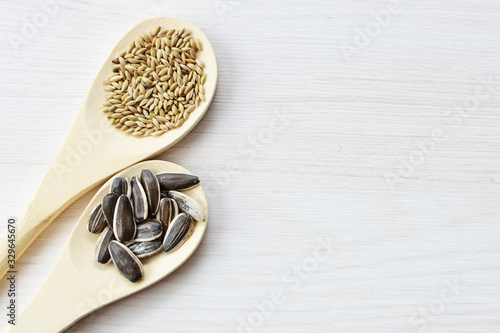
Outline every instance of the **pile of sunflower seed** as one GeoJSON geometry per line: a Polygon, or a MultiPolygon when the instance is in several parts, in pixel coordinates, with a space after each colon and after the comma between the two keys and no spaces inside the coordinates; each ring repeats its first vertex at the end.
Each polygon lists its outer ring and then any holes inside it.
{"type": "Polygon", "coordinates": [[[116,58],[112,60],[113,70],[108,79],[104,81],[104,89],[106,93],[106,101],[103,106],[102,110],[115,128],[135,136],[158,136],[183,124],[194,110],[201,102],[206,100],[204,84],[207,78],[203,69],[205,65],[197,56],[197,51],[203,51],[199,40],[191,36],[190,31],[162,29],[158,27],[152,32],[143,34],[136,40],[131,42],[125,50],[118,54],[116,58]]]}
{"type": "Polygon", "coordinates": [[[146,169],[141,172],[140,180],[135,177],[129,179],[121,177],[114,178],[110,187],[110,191],[93,210],[90,216],[88,227],[89,233],[102,233],[98,239],[93,258],[100,263],[105,264],[112,261],[124,277],[133,282],[139,281],[144,274],[140,258],[151,256],[161,251],[168,253],[174,251],[182,245],[189,237],[196,221],[201,222],[205,220],[204,210],[198,202],[180,191],[192,188],[199,184],[199,177],[186,173],[177,173],[167,172],[155,174],[151,171],[146,169]]]}

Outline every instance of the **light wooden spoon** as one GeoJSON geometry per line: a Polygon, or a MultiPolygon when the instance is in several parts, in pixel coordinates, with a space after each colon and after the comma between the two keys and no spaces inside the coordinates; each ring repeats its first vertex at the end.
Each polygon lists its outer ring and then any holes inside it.
{"type": "MultiPolygon", "coordinates": [[[[114,48],[93,83],[86,97],[65,143],[54,163],[39,186],[30,205],[17,224],[16,245],[16,259],[18,259],[35,238],[69,205],[96,185],[113,174],[133,164],[161,153],[176,144],[194,128],[206,112],[214,96],[217,80],[217,65],[214,52],[207,37],[195,26],[183,20],[172,18],[155,18],[140,23],[124,36],[114,48]],[[102,83],[112,72],[112,60],[120,52],[126,49],[127,45],[139,37],[141,33],[153,31],[158,26],[171,29],[185,29],[201,42],[203,50],[198,53],[199,57],[205,64],[204,70],[207,75],[207,80],[205,84],[206,100],[199,105],[183,125],[160,136],[139,138],[127,135],[113,128],[100,110],[104,102],[105,94],[102,83]]],[[[4,275],[8,268],[7,261],[7,243],[4,238],[0,251],[0,277],[4,275]]]]}
{"type": "MultiPolygon", "coordinates": [[[[7,332],[56,332],[66,329],[81,318],[105,305],[123,298],[139,291],[159,281],[171,273],[185,262],[194,252],[203,238],[207,225],[208,212],[206,199],[201,184],[184,192],[199,202],[205,212],[205,222],[195,222],[193,232],[183,245],[173,252],[167,254],[162,251],[153,256],[141,259],[144,269],[144,277],[136,283],[131,283],[123,277],[112,263],[100,264],[93,259],[94,248],[99,235],[88,233],[88,221],[93,208],[102,201],[103,196],[108,194],[112,178],[103,185],[90,202],[71,234],[53,270],[38,292],[17,319],[15,327],[10,325],[7,332]]],[[[150,169],[153,173],[166,172],[189,172],[176,164],[163,161],[146,161],[134,165],[124,170],[116,175],[130,178],[134,176],[140,176],[142,169],[150,169]]]]}

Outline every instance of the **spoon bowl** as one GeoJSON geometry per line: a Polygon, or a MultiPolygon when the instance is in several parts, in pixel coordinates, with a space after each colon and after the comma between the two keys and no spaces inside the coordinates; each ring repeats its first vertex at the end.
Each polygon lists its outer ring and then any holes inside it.
{"type": "MultiPolygon", "coordinates": [[[[16,259],[20,256],[45,227],[49,224],[69,205],[96,185],[113,174],[133,164],[159,154],[176,144],[192,130],[205,114],[214,96],[217,82],[217,65],[215,55],[209,40],[197,27],[183,20],[172,18],[155,18],[144,21],[136,26],[121,39],[111,52],[93,83],[83,103],[65,143],[51,168],[39,186],[31,204],[18,221],[16,239],[16,259]],[[105,93],[102,82],[107,79],[112,72],[112,61],[118,53],[126,49],[127,45],[138,38],[141,33],[151,31],[159,26],[170,29],[184,29],[190,32],[192,36],[199,40],[204,49],[197,54],[205,65],[204,71],[208,78],[204,85],[206,98],[190,115],[183,125],[178,128],[169,131],[158,137],[134,137],[115,129],[100,110],[105,101],[105,93]]],[[[8,270],[7,244],[5,240],[0,249],[0,277],[8,270]]]]}
{"type": "MultiPolygon", "coordinates": [[[[88,220],[93,209],[109,191],[112,180],[110,178],[99,190],[88,205],[70,236],[53,270],[38,292],[17,319],[15,326],[9,326],[8,332],[58,332],[67,328],[84,316],[108,304],[137,292],[159,281],[171,273],[185,262],[195,251],[203,238],[207,225],[208,212],[206,199],[201,184],[183,192],[195,199],[203,208],[206,217],[204,222],[195,222],[192,234],[176,251],[168,253],[160,252],[150,257],[141,259],[144,271],[144,277],[134,284],[122,276],[113,263],[101,264],[94,260],[93,256],[95,245],[99,236],[88,232],[88,220]]],[[[134,165],[115,175],[130,178],[134,176],[138,177],[143,169],[150,169],[153,173],[166,172],[190,172],[175,164],[163,161],[146,161],[134,165]]]]}

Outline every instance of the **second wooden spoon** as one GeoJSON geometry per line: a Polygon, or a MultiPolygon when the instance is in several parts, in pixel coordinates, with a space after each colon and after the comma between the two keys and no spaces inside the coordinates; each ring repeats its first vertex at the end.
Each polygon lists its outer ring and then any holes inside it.
{"type": "MultiPolygon", "coordinates": [[[[94,260],[93,255],[96,242],[99,236],[88,232],[88,220],[93,209],[109,191],[112,179],[104,184],[91,201],[82,215],[65,246],[53,270],[38,292],[17,319],[15,326],[9,325],[8,332],[52,332],[58,332],[67,328],[81,318],[107,304],[111,303],[141,290],[159,281],[171,273],[185,262],[195,252],[203,237],[207,226],[208,212],[206,199],[201,184],[184,192],[196,200],[202,207],[205,213],[205,222],[195,222],[192,234],[183,245],[173,252],[169,253],[161,252],[153,256],[142,259],[144,270],[144,277],[136,283],[131,283],[123,277],[112,263],[100,264],[94,260]]],[[[189,172],[183,168],[175,164],[163,161],[146,161],[132,166],[115,175],[130,178],[134,176],[138,177],[143,169],[150,169],[153,173],[168,172],[189,172]]]]}

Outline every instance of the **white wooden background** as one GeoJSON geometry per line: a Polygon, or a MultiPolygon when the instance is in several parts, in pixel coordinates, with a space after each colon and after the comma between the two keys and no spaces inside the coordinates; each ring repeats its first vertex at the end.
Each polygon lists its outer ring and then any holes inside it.
{"type": "MultiPolygon", "coordinates": [[[[500,2],[496,0],[467,1],[463,0],[425,1],[400,0],[274,1],[221,0],[217,1],[63,1],[57,6],[50,0],[50,15],[43,12],[47,1],[15,1],[0,2],[2,78],[0,85],[1,107],[1,237],[5,237],[7,216],[20,215],[57,154],[91,82],[116,41],[136,23],[155,16],[171,16],[186,19],[202,29],[213,44],[219,63],[219,83],[215,99],[203,120],[185,140],[158,158],[178,163],[200,176],[206,189],[210,210],[209,231],[197,252],[181,269],[151,288],[105,308],[73,325],[71,332],[500,332],[500,2]],[[329,252],[316,250],[321,243],[330,243],[329,252]],[[36,31],[25,30],[32,23],[37,23],[36,31]]],[[[92,190],[60,215],[18,262],[18,304],[22,308],[29,302],[48,275],[73,226],[96,190],[92,190]]],[[[6,282],[0,282],[0,328],[6,327],[6,282]]]]}

